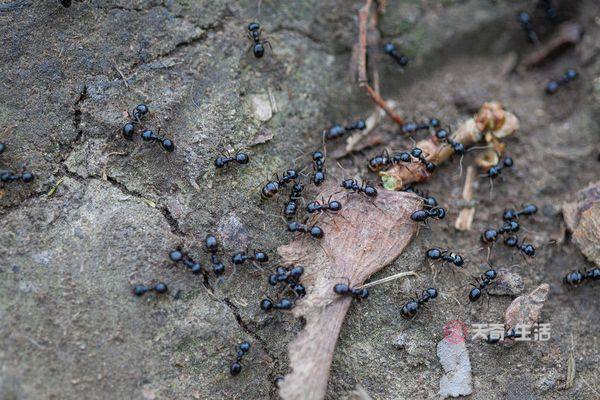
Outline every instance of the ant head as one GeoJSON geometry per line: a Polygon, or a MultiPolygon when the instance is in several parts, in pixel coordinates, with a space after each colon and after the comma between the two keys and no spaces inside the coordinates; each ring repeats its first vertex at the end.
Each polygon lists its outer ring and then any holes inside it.
{"type": "Polygon", "coordinates": [[[246,153],[240,152],[238,152],[235,157],[237,163],[242,164],[247,164],[249,161],[249,157],[246,153]]]}
{"type": "Polygon", "coordinates": [[[259,23],[255,22],[253,22],[248,25],[248,31],[252,32],[260,29],[260,27],[259,23]]]}
{"type": "Polygon", "coordinates": [[[497,273],[496,270],[492,269],[488,269],[484,274],[484,276],[488,279],[492,280],[496,278],[497,277],[497,273]]]}
{"type": "Polygon", "coordinates": [[[169,257],[172,261],[177,262],[181,261],[183,259],[183,255],[181,251],[179,250],[174,250],[169,253],[169,257]]]}
{"type": "Polygon", "coordinates": [[[390,42],[386,43],[385,43],[383,47],[384,52],[389,55],[395,52],[396,48],[394,44],[390,42]]]}
{"type": "Polygon", "coordinates": [[[486,243],[491,243],[496,241],[498,236],[498,232],[494,229],[487,229],[482,235],[482,241],[486,243]]]}

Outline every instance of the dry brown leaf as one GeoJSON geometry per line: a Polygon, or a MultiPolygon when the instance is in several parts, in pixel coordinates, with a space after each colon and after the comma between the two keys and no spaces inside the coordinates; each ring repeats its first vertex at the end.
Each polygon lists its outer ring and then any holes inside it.
{"type": "Polygon", "coordinates": [[[509,330],[516,327],[518,325],[523,325],[531,328],[539,319],[541,312],[541,310],[547,298],[550,288],[549,284],[545,283],[540,285],[529,294],[517,297],[510,305],[505,312],[505,327],[509,330]]]}
{"type": "MultiPolygon", "coordinates": [[[[354,286],[360,285],[371,275],[392,262],[398,257],[417,231],[417,224],[410,219],[411,213],[421,208],[423,200],[411,193],[381,190],[375,199],[352,193],[333,196],[343,204],[343,209],[333,217],[323,215],[318,222],[325,232],[324,238],[318,241],[303,237],[299,237],[289,244],[278,248],[278,252],[286,263],[305,266],[306,276],[302,282],[306,284],[307,296],[298,302],[293,312],[296,317],[304,316],[306,326],[289,346],[289,356],[292,372],[286,376],[279,393],[285,400],[320,399],[325,396],[333,352],[345,315],[352,301],[350,297],[341,297],[333,292],[333,286],[340,282],[348,282],[354,286]]],[[[332,190],[322,194],[326,199],[332,190]]]]}

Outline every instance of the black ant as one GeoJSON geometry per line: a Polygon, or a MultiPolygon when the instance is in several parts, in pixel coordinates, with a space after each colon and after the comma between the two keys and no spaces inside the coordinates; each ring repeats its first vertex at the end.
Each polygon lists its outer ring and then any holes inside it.
{"type": "Polygon", "coordinates": [[[240,265],[244,263],[249,260],[261,263],[269,261],[268,255],[264,252],[255,250],[253,254],[248,255],[244,252],[239,252],[235,253],[232,257],[232,263],[235,265],[240,265]]]}
{"type": "Polygon", "coordinates": [[[363,300],[369,297],[369,293],[368,289],[364,288],[359,289],[350,286],[347,284],[338,283],[333,287],[333,291],[337,294],[345,296],[350,296],[358,300],[363,300]]]}
{"type": "Polygon", "coordinates": [[[33,173],[25,170],[21,173],[15,174],[11,171],[0,171],[0,182],[7,183],[20,180],[25,183],[29,183],[33,181],[34,177],[33,173]]]}
{"type": "Polygon", "coordinates": [[[312,154],[313,164],[313,168],[316,170],[312,178],[312,182],[317,186],[320,186],[325,180],[325,172],[324,167],[325,157],[322,151],[316,151],[312,154]]]}
{"type": "Polygon", "coordinates": [[[230,368],[230,372],[232,376],[238,375],[242,369],[241,361],[244,356],[251,348],[251,344],[247,341],[243,341],[243,342],[239,344],[237,351],[236,357],[236,361],[231,364],[230,368]]]}
{"type": "Polygon", "coordinates": [[[482,241],[485,243],[491,243],[496,241],[499,235],[502,235],[508,233],[515,233],[519,231],[520,227],[519,223],[513,220],[504,223],[501,228],[497,229],[487,229],[482,235],[482,241]]]}
{"type": "Polygon", "coordinates": [[[573,69],[568,69],[562,77],[557,80],[552,81],[547,84],[546,89],[546,93],[551,95],[557,92],[560,86],[562,86],[568,83],[578,77],[578,72],[573,69]]]}
{"type": "Polygon", "coordinates": [[[396,47],[393,43],[388,42],[384,45],[383,49],[385,54],[389,55],[391,57],[402,67],[406,66],[408,64],[409,60],[406,56],[399,53],[396,47]]]}
{"type": "Polygon", "coordinates": [[[248,25],[248,36],[254,43],[250,47],[253,51],[254,56],[257,58],[263,57],[265,49],[263,44],[268,44],[272,51],[271,43],[267,40],[260,40],[261,30],[259,23],[253,22],[248,25]]]}
{"type": "Polygon", "coordinates": [[[214,235],[208,234],[205,239],[205,244],[206,248],[211,254],[212,269],[215,275],[220,275],[225,271],[225,267],[218,259],[216,254],[218,251],[218,243],[217,239],[214,235]]]}
{"type": "Polygon", "coordinates": [[[544,11],[548,19],[553,20],[558,17],[558,12],[557,10],[552,4],[551,0],[540,0],[537,5],[538,8],[542,8],[544,11]]]}
{"type": "Polygon", "coordinates": [[[234,157],[220,156],[217,157],[214,162],[215,167],[219,169],[225,167],[228,163],[233,162],[243,165],[248,163],[250,159],[247,154],[242,152],[238,152],[234,157]]]}
{"type": "Polygon", "coordinates": [[[459,142],[453,140],[448,136],[450,136],[449,132],[445,129],[437,130],[435,135],[438,141],[447,143],[451,147],[455,154],[462,156],[465,152],[465,148],[463,144],[459,142]]]}
{"type": "Polygon", "coordinates": [[[309,233],[313,238],[317,238],[319,239],[324,237],[324,231],[318,226],[314,225],[309,227],[308,225],[302,224],[296,221],[288,222],[287,229],[290,232],[309,233]]]}
{"type": "Polygon", "coordinates": [[[512,235],[505,238],[504,244],[509,247],[514,247],[521,251],[525,255],[531,257],[535,256],[535,247],[531,244],[522,242],[520,245],[517,235],[512,235]]]}
{"type": "Polygon", "coordinates": [[[490,269],[483,274],[479,278],[480,282],[476,281],[477,285],[471,284],[473,287],[469,293],[469,301],[473,302],[477,301],[481,296],[483,292],[487,290],[487,286],[497,277],[497,273],[494,269],[490,269]]]}
{"type": "Polygon", "coordinates": [[[390,157],[387,153],[387,150],[380,155],[370,159],[368,165],[369,169],[373,172],[377,172],[384,169],[388,168],[390,165],[394,165],[402,163],[410,163],[412,160],[410,153],[404,152],[397,153],[390,157]]]}
{"type": "Polygon", "coordinates": [[[446,210],[442,207],[435,206],[429,209],[424,209],[415,211],[411,215],[411,219],[416,222],[426,222],[428,218],[440,219],[444,219],[446,214],[446,210]]]}
{"type": "Polygon", "coordinates": [[[355,130],[362,130],[366,129],[366,123],[364,119],[360,119],[346,126],[336,124],[330,128],[323,131],[325,139],[329,140],[336,139],[342,136],[347,132],[355,130]]]}
{"type": "Polygon", "coordinates": [[[60,0],[61,5],[66,8],[69,8],[70,7],[72,2],[70,1],[72,0],[60,0]]]}
{"type": "Polygon", "coordinates": [[[539,39],[537,34],[534,30],[530,15],[526,12],[520,12],[518,16],[518,20],[525,31],[528,39],[532,43],[538,43],[539,39]]]}
{"type": "Polygon", "coordinates": [[[295,266],[290,270],[289,268],[279,267],[277,268],[275,273],[269,276],[268,281],[270,285],[275,286],[280,282],[286,282],[289,286],[299,297],[303,297],[306,293],[305,287],[300,283],[300,279],[304,272],[304,268],[301,266],[295,266]]]}
{"type": "Polygon", "coordinates": [[[339,201],[333,200],[328,200],[328,202],[321,203],[317,201],[309,202],[306,207],[306,211],[309,213],[322,212],[326,211],[337,212],[342,209],[342,205],[339,201]]]}
{"type": "Polygon", "coordinates": [[[504,333],[502,337],[494,337],[490,334],[489,333],[485,341],[489,344],[494,344],[498,343],[502,339],[510,339],[519,338],[523,335],[522,334],[521,332],[516,332],[515,328],[512,328],[511,330],[504,333]]]}
{"type": "Polygon", "coordinates": [[[530,216],[538,212],[538,208],[535,204],[525,204],[521,206],[523,210],[517,211],[513,209],[508,209],[504,211],[502,216],[503,220],[508,221],[516,219],[523,215],[526,216],[530,216]]]}
{"type": "Polygon", "coordinates": [[[453,264],[458,267],[462,267],[464,264],[464,260],[462,256],[449,250],[443,250],[439,248],[432,248],[427,250],[426,257],[432,260],[442,260],[445,262],[449,262],[453,264]]]}
{"type": "Polygon", "coordinates": [[[291,169],[285,172],[281,178],[276,177],[277,180],[268,182],[261,190],[261,196],[263,199],[270,198],[276,195],[281,187],[284,187],[292,181],[298,178],[298,171],[291,169]]]}
{"type": "Polygon", "coordinates": [[[437,289],[433,288],[428,288],[422,292],[421,296],[417,299],[412,299],[402,306],[400,313],[401,317],[405,319],[411,319],[415,317],[420,307],[429,301],[436,298],[438,294],[437,289]]]}
{"type": "Polygon", "coordinates": [[[433,208],[434,207],[438,206],[438,202],[436,198],[432,196],[429,196],[429,194],[425,192],[419,190],[413,187],[409,187],[404,190],[406,192],[413,193],[420,197],[424,200],[424,206],[433,208]]]}
{"type": "Polygon", "coordinates": [[[0,142],[0,154],[2,154],[6,148],[6,145],[5,144],[0,142]]]}
{"type": "Polygon", "coordinates": [[[482,175],[491,178],[489,179],[494,179],[498,177],[501,173],[501,171],[505,168],[509,168],[513,167],[514,163],[512,158],[510,157],[505,157],[504,159],[500,161],[495,165],[489,168],[489,169],[485,175],[482,175]]]}
{"type": "Polygon", "coordinates": [[[351,179],[347,179],[342,182],[341,187],[354,193],[363,193],[369,197],[377,197],[377,191],[375,187],[369,185],[364,181],[361,187],[356,180],[351,179]]]}
{"type": "Polygon", "coordinates": [[[140,134],[143,141],[149,142],[160,143],[164,149],[169,152],[174,152],[175,146],[172,140],[167,138],[162,137],[162,138],[157,135],[151,130],[145,130],[140,134]]]}
{"type": "Polygon", "coordinates": [[[412,133],[416,132],[420,130],[424,130],[432,128],[436,128],[440,126],[440,122],[437,118],[432,118],[427,122],[422,123],[410,122],[406,123],[401,126],[402,133],[412,133]]]}
{"type": "Polygon", "coordinates": [[[595,281],[600,280],[600,268],[598,267],[592,268],[594,269],[584,271],[584,274],[580,271],[574,271],[567,274],[564,279],[564,282],[572,286],[577,286],[587,281],[595,281]]]}
{"type": "Polygon", "coordinates": [[[304,188],[304,185],[299,182],[294,184],[291,190],[289,201],[284,205],[284,212],[283,210],[284,215],[287,219],[291,219],[297,214],[298,206],[297,200],[299,199],[304,188]]]}
{"type": "Polygon", "coordinates": [[[125,139],[132,140],[135,132],[135,124],[140,123],[142,118],[148,114],[149,110],[148,106],[142,103],[135,107],[133,111],[130,115],[133,117],[133,120],[125,124],[122,128],[122,133],[125,139]]]}
{"type": "Polygon", "coordinates": [[[189,255],[184,253],[180,250],[174,250],[170,252],[169,257],[172,261],[177,262],[182,262],[186,267],[190,269],[193,274],[199,274],[203,272],[203,268],[201,264],[193,260],[189,255]]]}
{"type": "Polygon", "coordinates": [[[432,172],[436,167],[434,163],[427,161],[426,157],[424,156],[423,152],[420,148],[416,147],[411,150],[411,155],[416,158],[423,164],[424,164],[426,169],[428,172],[432,172]]]}
{"type": "Polygon", "coordinates": [[[286,310],[290,310],[294,307],[295,303],[294,303],[293,299],[284,298],[277,302],[273,302],[273,300],[266,298],[261,301],[260,307],[263,311],[268,312],[274,309],[286,310]]]}
{"type": "Polygon", "coordinates": [[[157,284],[150,288],[143,284],[137,285],[133,288],[133,294],[136,296],[141,296],[148,292],[152,290],[160,294],[162,294],[168,292],[168,288],[166,284],[162,282],[157,283],[157,284]]]}

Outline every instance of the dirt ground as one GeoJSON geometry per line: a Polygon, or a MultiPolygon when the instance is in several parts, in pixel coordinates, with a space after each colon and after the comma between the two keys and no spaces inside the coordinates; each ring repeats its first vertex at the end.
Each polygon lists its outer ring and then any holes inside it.
{"type": "MultiPolygon", "coordinates": [[[[303,325],[285,313],[264,314],[258,301],[272,292],[262,271],[246,267],[228,270],[222,279],[204,279],[168,261],[168,251],[180,245],[205,262],[202,240],[211,231],[223,241],[222,258],[246,247],[264,249],[275,258],[276,247],[291,240],[280,217],[283,200],[261,202],[258,188],[273,173],[309,164],[309,153],[321,147],[320,131],[331,124],[368,116],[375,108],[349,77],[352,46],[356,40],[358,0],[262,1],[259,15],[256,1],[76,1],[66,10],[53,0],[0,2],[0,141],[7,144],[0,167],[18,169],[24,164],[37,176],[32,184],[13,183],[0,189],[0,399],[276,399],[273,378],[288,371],[286,346],[303,325]],[[152,109],[147,124],[173,138],[177,148],[171,155],[138,139],[126,142],[119,133],[128,111],[142,101],[152,109]],[[258,19],[272,47],[260,61],[247,52],[246,25],[258,19]],[[216,173],[212,160],[225,150],[246,149],[251,156],[249,165],[216,173]],[[165,281],[174,296],[131,296],[132,284],[165,281]],[[235,346],[245,338],[254,345],[239,376],[232,378],[228,369],[235,356],[235,346]]],[[[523,223],[526,237],[537,246],[536,258],[528,262],[502,245],[492,249],[493,264],[521,274],[527,292],[544,282],[552,287],[541,317],[552,329],[550,341],[522,343],[509,348],[468,340],[473,376],[473,399],[600,399],[599,299],[596,284],[569,291],[560,281],[567,271],[590,266],[565,233],[559,206],[576,191],[599,179],[600,52],[600,5],[594,0],[568,1],[564,16],[584,26],[584,41],[540,67],[503,74],[510,59],[533,51],[516,19],[517,11],[530,10],[543,39],[550,37],[557,26],[544,20],[532,1],[390,1],[379,26],[383,40],[393,40],[412,60],[404,71],[381,54],[380,67],[383,96],[398,103],[398,112],[410,121],[436,117],[455,128],[487,100],[500,101],[520,118],[521,130],[507,141],[507,151],[516,165],[495,181],[492,193],[487,179],[478,180],[474,194],[478,202],[473,231],[457,232],[454,228],[463,181],[457,160],[442,166],[429,183],[421,185],[450,210],[447,219],[422,230],[395,263],[372,278],[417,269],[420,278],[375,287],[368,301],[352,304],[334,354],[327,399],[344,398],[359,385],[374,399],[435,399],[443,372],[435,351],[447,321],[457,319],[471,323],[500,323],[512,297],[493,296],[488,304],[465,305],[469,276],[483,272],[479,266],[487,257],[478,237],[486,227],[498,225],[502,209],[533,201],[541,210],[523,223]],[[435,282],[442,296],[414,321],[403,321],[398,310],[415,289],[432,285],[432,276],[422,254],[432,245],[456,249],[468,257],[466,274],[440,273],[435,282]],[[546,82],[563,74],[566,68],[576,68],[581,76],[552,97],[543,93],[546,82]],[[573,387],[564,388],[570,353],[577,365],[573,387]],[[399,334],[407,345],[397,346],[399,334]]],[[[327,163],[329,179],[356,177],[377,180],[366,168],[365,159],[382,151],[384,146],[327,163]]],[[[378,128],[391,150],[408,149],[413,142],[401,136],[397,126],[387,118],[378,128]]],[[[462,160],[463,167],[474,163],[474,152],[462,160]]]]}

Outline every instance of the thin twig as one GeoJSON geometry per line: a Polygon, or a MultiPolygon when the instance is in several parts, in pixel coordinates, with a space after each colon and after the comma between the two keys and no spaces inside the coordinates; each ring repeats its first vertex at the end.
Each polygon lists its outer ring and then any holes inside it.
{"type": "Polygon", "coordinates": [[[365,83],[365,84],[361,86],[365,89],[374,102],[386,112],[390,118],[400,125],[404,125],[404,120],[393,111],[382,97],[369,85],[365,83]]]}
{"type": "Polygon", "coordinates": [[[418,276],[415,272],[411,271],[407,271],[409,272],[403,272],[375,281],[367,283],[357,288],[360,288],[358,289],[366,288],[374,286],[391,281],[404,277],[409,276],[418,276]]]}

